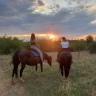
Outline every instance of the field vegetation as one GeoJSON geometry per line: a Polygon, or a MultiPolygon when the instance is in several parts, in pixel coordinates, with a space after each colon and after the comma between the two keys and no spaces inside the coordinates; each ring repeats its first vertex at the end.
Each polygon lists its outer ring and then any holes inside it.
{"type": "MultiPolygon", "coordinates": [[[[13,65],[12,67],[11,60],[12,56],[10,55],[0,55],[0,96],[96,96],[96,55],[94,54],[89,54],[89,52],[82,51],[80,52],[80,56],[78,59],[78,52],[72,52],[73,59],[73,63],[71,67],[69,78],[68,82],[66,82],[64,77],[62,77],[59,71],[59,66],[57,62],[56,61],[57,52],[49,52],[48,54],[52,56],[53,60],[52,66],[50,67],[46,62],[44,65],[44,71],[42,74],[40,71],[40,66],[39,68],[37,72],[36,72],[34,67],[26,66],[26,67],[23,73],[23,77],[25,81],[25,83],[20,83],[19,78],[16,80],[15,78],[15,85],[11,85],[11,77],[12,71],[13,65]]],[[[20,70],[20,65],[19,68],[20,70]]]]}

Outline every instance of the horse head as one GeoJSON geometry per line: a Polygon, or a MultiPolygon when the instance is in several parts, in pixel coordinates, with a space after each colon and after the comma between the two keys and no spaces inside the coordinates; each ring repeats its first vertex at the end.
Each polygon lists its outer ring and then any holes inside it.
{"type": "Polygon", "coordinates": [[[42,52],[44,57],[44,58],[51,67],[52,63],[52,57],[51,56],[47,56],[49,55],[44,52],[42,52]]]}
{"type": "Polygon", "coordinates": [[[52,57],[50,55],[47,59],[47,62],[51,67],[52,63],[52,57]]]}

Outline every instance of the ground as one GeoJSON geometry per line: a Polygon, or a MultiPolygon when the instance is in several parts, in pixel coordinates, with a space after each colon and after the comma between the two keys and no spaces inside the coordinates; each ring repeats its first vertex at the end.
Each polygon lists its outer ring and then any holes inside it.
{"type": "MultiPolygon", "coordinates": [[[[69,77],[68,82],[66,82],[64,77],[62,77],[59,71],[59,66],[57,62],[56,61],[57,52],[53,52],[47,53],[52,56],[53,60],[53,62],[51,68],[48,64],[44,64],[44,71],[42,74],[40,71],[40,67],[37,72],[36,72],[34,67],[26,66],[25,71],[24,69],[23,77],[25,81],[25,83],[20,83],[19,78],[17,79],[15,79],[15,85],[11,85],[11,77],[13,65],[11,63],[11,55],[0,55],[0,96],[96,96],[96,54],[90,54],[87,52],[83,52],[85,51],[81,52],[80,51],[80,56],[78,59],[78,52],[74,52],[72,53],[73,59],[73,64],[72,64],[69,77]]],[[[19,68],[20,70],[20,65],[19,68]]]]}

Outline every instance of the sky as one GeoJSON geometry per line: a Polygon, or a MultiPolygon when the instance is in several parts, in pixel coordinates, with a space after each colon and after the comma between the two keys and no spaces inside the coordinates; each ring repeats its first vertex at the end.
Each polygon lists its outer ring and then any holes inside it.
{"type": "Polygon", "coordinates": [[[49,36],[50,34],[54,36],[64,36],[68,38],[84,37],[85,36],[91,34],[96,35],[96,0],[0,0],[0,36],[2,36],[5,34],[7,34],[9,36],[16,36],[21,38],[24,37],[25,39],[31,36],[29,35],[32,33],[38,34],[36,35],[38,36],[49,36]]]}

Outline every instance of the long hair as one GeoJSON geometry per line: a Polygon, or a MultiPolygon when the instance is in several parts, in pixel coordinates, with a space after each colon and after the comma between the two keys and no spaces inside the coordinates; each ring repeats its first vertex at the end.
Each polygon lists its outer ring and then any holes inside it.
{"type": "Polygon", "coordinates": [[[31,35],[31,40],[35,40],[35,34],[33,32],[31,35]]]}

